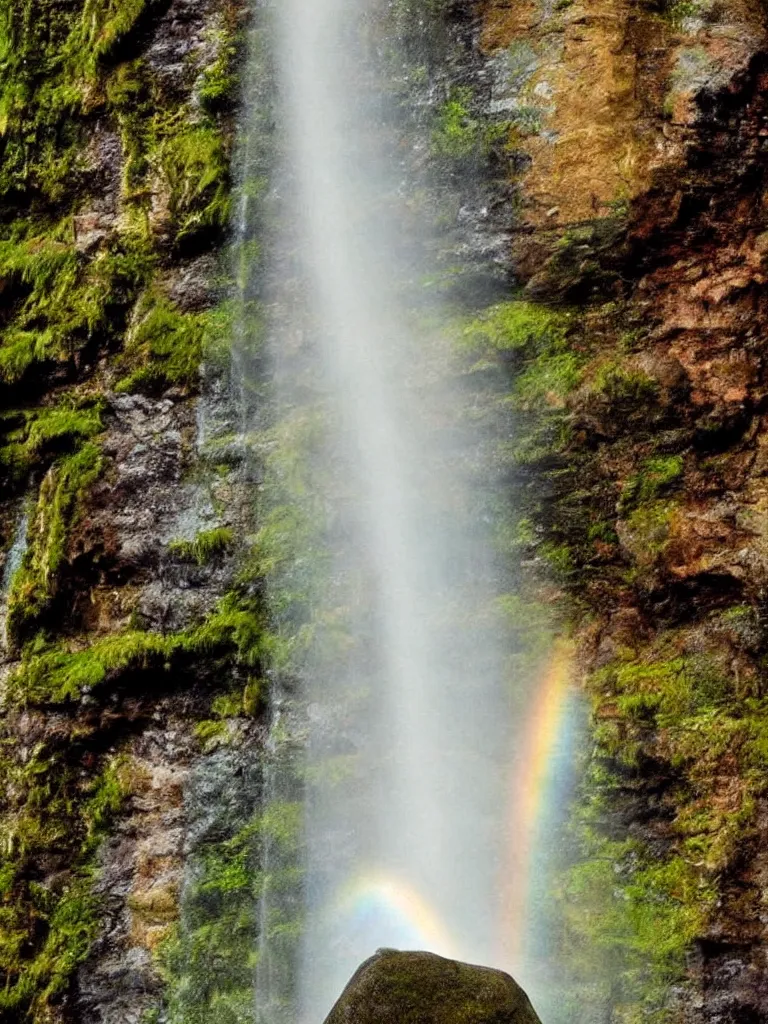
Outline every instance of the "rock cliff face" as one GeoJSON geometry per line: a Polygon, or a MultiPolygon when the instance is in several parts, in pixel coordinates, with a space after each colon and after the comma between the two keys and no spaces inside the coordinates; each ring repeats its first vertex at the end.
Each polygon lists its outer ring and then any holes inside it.
{"type": "Polygon", "coordinates": [[[252,755],[229,755],[217,782],[218,736],[249,733],[257,750],[256,687],[232,665],[234,618],[226,611],[219,635],[191,635],[223,614],[219,599],[233,587],[233,553],[242,503],[225,435],[231,411],[216,366],[217,339],[226,336],[229,313],[217,294],[217,253],[228,224],[235,74],[243,7],[224,0],[71,4],[13,1],[0,14],[0,197],[2,521],[7,554],[2,609],[4,632],[2,932],[0,1017],[4,1020],[139,1021],[159,1006],[161,985],[155,953],[175,926],[185,865],[229,810],[238,821],[231,781],[254,771],[252,755]],[[204,351],[211,381],[204,400],[198,399],[204,351]],[[201,785],[218,809],[201,809],[195,794],[201,785]]]}
{"type": "MultiPolygon", "coordinates": [[[[580,850],[562,879],[561,940],[573,1021],[755,1022],[768,1019],[765,917],[768,727],[765,683],[768,505],[764,339],[768,266],[766,14],[760,4],[733,0],[478,0],[473,4],[408,1],[396,13],[421,74],[399,83],[428,133],[435,183],[436,247],[468,268],[462,301],[475,307],[464,334],[495,368],[492,417],[514,407],[516,441],[497,458],[497,481],[518,507],[514,544],[525,586],[572,624],[593,709],[592,749],[573,826],[580,850]],[[427,23],[441,43],[423,42],[427,23]]],[[[233,314],[224,245],[230,215],[234,122],[247,11],[239,0],[9,0],[0,14],[0,520],[5,558],[0,616],[4,633],[0,898],[0,1021],[250,1020],[260,841],[296,844],[296,807],[261,813],[264,659],[271,642],[257,583],[265,568],[246,552],[252,489],[240,454],[225,364],[233,314]]]]}
{"type": "MultiPolygon", "coordinates": [[[[647,913],[677,939],[686,959],[687,995],[660,999],[621,971],[629,964],[643,970],[627,948],[609,997],[687,1021],[754,1021],[766,1019],[763,831],[766,711],[764,682],[765,490],[761,451],[764,443],[765,131],[765,13],[759,5],[732,3],[576,3],[485,4],[480,44],[495,62],[502,53],[515,69],[507,93],[496,89],[494,102],[506,105],[523,159],[518,181],[520,213],[513,246],[515,272],[529,297],[552,307],[570,306],[569,337],[581,367],[567,387],[551,387],[550,403],[566,429],[534,462],[554,482],[538,518],[547,528],[534,549],[551,558],[546,537],[559,548],[556,570],[580,627],[580,649],[593,701],[596,750],[587,776],[581,835],[592,858],[601,850],[614,860],[614,879],[639,915],[647,913]],[[664,869],[642,868],[643,853],[619,849],[628,836],[664,869]]],[[[579,901],[597,882],[575,871],[571,893],[579,901]]],[[[601,902],[604,924],[610,917],[610,899],[601,902]]]]}

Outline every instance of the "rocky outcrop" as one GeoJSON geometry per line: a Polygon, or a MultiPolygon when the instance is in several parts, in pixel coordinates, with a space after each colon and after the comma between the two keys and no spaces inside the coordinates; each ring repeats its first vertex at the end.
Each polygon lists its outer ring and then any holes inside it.
{"type": "Polygon", "coordinates": [[[539,1020],[526,995],[510,976],[498,970],[461,963],[424,952],[404,952],[383,948],[359,968],[326,1019],[326,1024],[539,1024],[539,1020]]]}

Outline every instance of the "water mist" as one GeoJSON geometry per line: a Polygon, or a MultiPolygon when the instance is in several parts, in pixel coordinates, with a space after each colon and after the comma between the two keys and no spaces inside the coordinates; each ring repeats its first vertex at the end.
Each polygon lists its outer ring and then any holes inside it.
{"type": "MultiPolygon", "coordinates": [[[[504,874],[509,864],[508,765],[514,746],[514,708],[521,703],[510,682],[494,609],[495,567],[488,519],[476,486],[478,438],[462,414],[463,397],[452,371],[446,312],[418,310],[416,279],[434,268],[418,261],[420,224],[408,207],[397,117],[384,100],[379,0],[283,0],[272,11],[279,94],[278,110],[283,166],[279,179],[270,302],[272,377],[279,417],[321,424],[308,457],[311,497],[324,521],[325,580],[310,602],[309,643],[288,688],[276,684],[272,725],[301,734],[304,823],[303,922],[295,1007],[286,1005],[286,979],[273,943],[263,937],[257,981],[258,1020],[321,1021],[355,968],[379,947],[420,948],[471,961],[513,967],[502,940],[504,874]]],[[[267,801],[296,795],[296,759],[281,778],[272,741],[265,787],[267,801]]],[[[268,884],[262,911],[267,922],[281,896],[268,884]]],[[[296,550],[298,563],[313,553],[296,550]]]]}

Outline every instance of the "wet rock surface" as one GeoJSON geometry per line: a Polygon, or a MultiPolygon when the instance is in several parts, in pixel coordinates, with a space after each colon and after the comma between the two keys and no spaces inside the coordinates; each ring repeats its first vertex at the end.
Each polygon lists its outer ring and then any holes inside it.
{"type": "Polygon", "coordinates": [[[751,766],[740,739],[706,744],[697,758],[676,745],[696,718],[692,708],[712,706],[717,721],[744,720],[763,703],[764,594],[768,573],[765,545],[766,327],[765,217],[766,161],[765,143],[766,21],[764,9],[751,3],[631,5],[621,0],[547,5],[489,0],[483,7],[481,43],[496,70],[494,97],[518,124],[524,108],[531,123],[514,141],[527,155],[518,178],[518,216],[512,247],[515,270],[533,299],[553,305],[576,301],[588,319],[583,382],[567,401],[571,438],[558,459],[549,454],[538,463],[540,474],[558,473],[540,519],[575,556],[572,570],[559,583],[586,603],[596,618],[582,633],[581,654],[585,674],[596,672],[591,690],[598,728],[639,744],[630,758],[606,743],[597,760],[618,773],[608,824],[668,858],[681,849],[691,808],[710,808],[714,835],[720,805],[735,817],[749,804],[714,863],[686,852],[704,885],[715,879],[720,895],[708,907],[667,1012],[687,1024],[734,1024],[768,1019],[764,977],[768,934],[758,890],[764,872],[765,822],[760,785],[751,790],[751,766]],[[665,717],[628,711],[610,673],[647,673],[649,699],[664,696],[663,670],[679,656],[684,666],[707,664],[721,691],[712,699],[705,674],[693,674],[691,704],[665,717]],[[605,384],[614,372],[639,386],[634,400],[605,384]],[[652,476],[658,466],[673,467],[674,481],[657,487],[652,476]]]}
{"type": "Polygon", "coordinates": [[[524,992],[509,975],[497,970],[462,963],[423,952],[404,952],[382,949],[358,969],[327,1018],[325,1024],[541,1024],[524,992]]]}
{"type": "MultiPolygon", "coordinates": [[[[172,935],[184,910],[184,889],[194,878],[196,859],[225,841],[251,820],[260,797],[261,778],[260,749],[264,739],[259,728],[240,728],[236,745],[202,753],[193,729],[202,709],[187,697],[161,700],[148,713],[144,726],[129,744],[133,782],[131,798],[112,836],[104,844],[99,855],[99,878],[95,889],[102,909],[102,925],[90,956],[78,974],[77,1018],[92,1024],[124,1024],[142,1021],[162,1003],[164,988],[157,966],[157,953],[172,935]]],[[[215,904],[209,926],[216,925],[215,904]]]]}

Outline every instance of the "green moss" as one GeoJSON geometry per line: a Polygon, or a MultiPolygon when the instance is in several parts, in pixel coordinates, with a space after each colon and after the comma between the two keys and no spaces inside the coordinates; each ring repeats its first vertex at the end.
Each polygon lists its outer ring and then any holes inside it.
{"type": "Polygon", "coordinates": [[[213,701],[211,709],[213,714],[220,718],[226,719],[243,716],[252,718],[256,713],[260,705],[262,683],[257,679],[250,679],[242,689],[218,695],[213,701]]]}
{"type": "Polygon", "coordinates": [[[502,443],[499,447],[499,456],[516,467],[539,467],[552,462],[567,448],[571,435],[568,423],[558,418],[537,415],[545,410],[537,409],[531,421],[518,425],[517,435],[513,441],[502,443]]]}
{"type": "Polygon", "coordinates": [[[437,114],[430,142],[430,154],[437,164],[453,168],[471,163],[481,165],[488,157],[491,152],[499,148],[509,147],[512,136],[513,122],[494,120],[479,112],[472,89],[466,86],[454,86],[437,114]]]}
{"type": "Polygon", "coordinates": [[[72,51],[83,48],[84,52],[77,57],[86,74],[94,74],[99,63],[109,57],[117,46],[136,26],[141,16],[155,0],[84,0],[80,24],[72,39],[72,51]]]}
{"type": "Polygon", "coordinates": [[[628,650],[588,680],[595,708],[595,747],[576,822],[584,859],[569,872],[565,886],[568,956],[584,975],[599,968],[592,950],[603,948],[605,975],[619,980],[600,996],[606,1003],[625,1004],[621,1020],[634,1021],[639,1013],[652,1020],[667,1021],[665,1000],[671,986],[683,980],[686,953],[707,928],[709,917],[718,903],[720,880],[757,831],[756,805],[764,786],[768,729],[768,704],[762,696],[745,697],[719,630],[732,628],[744,618],[741,608],[735,617],[715,612],[706,628],[691,637],[684,628],[661,635],[637,652],[628,650]],[[668,781],[668,806],[675,816],[668,827],[665,847],[651,856],[634,842],[615,842],[615,815],[621,812],[623,788],[649,772],[668,781]],[[732,779],[727,807],[721,803],[723,773],[732,779]]]}
{"type": "Polygon", "coordinates": [[[626,664],[619,664],[603,670],[595,677],[594,685],[607,685],[616,698],[616,706],[622,718],[641,724],[658,719],[660,723],[677,717],[689,710],[693,697],[690,675],[687,670],[686,662],[680,657],[665,661],[653,661],[646,664],[633,661],[626,664]]]}
{"type": "Polygon", "coordinates": [[[258,959],[260,926],[266,926],[270,939],[279,942],[285,960],[290,956],[301,930],[302,920],[272,906],[266,921],[259,914],[259,900],[268,885],[274,890],[295,888],[302,874],[299,865],[302,807],[296,803],[273,803],[261,812],[255,811],[247,821],[226,822],[230,834],[223,839],[207,843],[192,855],[191,884],[185,887],[180,923],[158,952],[159,967],[167,983],[164,1012],[171,1024],[209,1024],[212,1020],[230,1024],[248,1024],[252,1021],[254,973],[258,959]],[[262,871],[265,844],[270,844],[272,869],[267,876],[262,871]]]}
{"type": "Polygon", "coordinates": [[[223,334],[227,324],[227,313],[217,309],[198,312],[181,312],[171,301],[155,290],[148,290],[138,302],[126,341],[122,365],[134,367],[129,374],[118,381],[115,389],[119,392],[161,392],[172,385],[190,389],[196,386],[204,353],[223,334]]]}
{"type": "Polygon", "coordinates": [[[670,1022],[669,989],[684,978],[686,957],[693,941],[701,935],[718,893],[710,878],[686,858],[671,851],[664,856],[633,840],[618,840],[609,835],[610,814],[621,788],[620,778],[607,769],[598,752],[591,762],[584,781],[579,813],[572,825],[572,852],[578,849],[579,857],[562,875],[558,896],[563,909],[559,939],[562,961],[569,968],[563,987],[566,1008],[583,1020],[591,1012],[596,1018],[610,1010],[614,1021],[630,1024],[642,1019],[659,1024],[670,1022]]]}
{"type": "Polygon", "coordinates": [[[229,729],[226,721],[216,720],[202,720],[195,725],[195,736],[205,751],[209,752],[216,747],[226,743],[230,737],[229,729]]]}
{"type": "Polygon", "coordinates": [[[707,8],[711,6],[706,0],[668,0],[664,5],[663,15],[666,19],[674,25],[680,27],[688,19],[699,17],[707,11],[707,8]]]}
{"type": "Polygon", "coordinates": [[[230,158],[220,132],[214,123],[189,124],[188,116],[185,111],[181,116],[184,122],[163,127],[165,136],[158,146],[156,160],[161,171],[170,188],[169,210],[176,232],[177,242],[206,229],[220,230],[228,226],[230,214],[230,158]]]}
{"type": "Polygon", "coordinates": [[[458,87],[453,89],[449,98],[443,105],[439,112],[437,122],[433,132],[431,144],[433,155],[439,158],[448,158],[454,160],[459,160],[476,157],[481,129],[481,122],[471,114],[472,90],[466,87],[458,87]]]}
{"type": "Polygon", "coordinates": [[[151,272],[152,258],[141,239],[125,237],[114,243],[112,248],[90,260],[83,260],[75,250],[71,220],[66,220],[53,228],[49,234],[40,236],[27,233],[20,239],[0,242],[0,275],[17,284],[20,299],[14,306],[10,320],[0,332],[0,379],[10,384],[19,381],[33,365],[51,361],[68,362],[97,332],[109,336],[114,328],[113,313],[130,300],[151,272]]]}
{"type": "Polygon", "coordinates": [[[51,1007],[68,988],[73,971],[86,958],[99,926],[97,899],[93,893],[94,857],[108,824],[119,811],[126,794],[123,758],[109,759],[88,786],[84,786],[79,769],[68,762],[64,751],[46,751],[40,744],[27,762],[14,759],[6,741],[1,759],[4,778],[14,785],[16,794],[23,794],[22,801],[3,799],[2,826],[7,840],[3,851],[1,916],[4,938],[0,945],[0,969],[7,983],[0,994],[0,1010],[18,1015],[13,1019],[50,1020],[51,1007]],[[44,886],[34,881],[35,872],[28,873],[27,866],[67,856],[69,872],[44,886]]]}
{"type": "Polygon", "coordinates": [[[28,547],[21,565],[12,582],[8,600],[7,627],[9,637],[16,643],[22,638],[45,610],[57,591],[57,576],[66,556],[68,536],[82,510],[82,503],[89,489],[98,478],[102,468],[101,450],[96,443],[89,442],[76,452],[56,463],[47,474],[41,487],[36,510],[29,529],[28,547]]]}
{"type": "Polygon", "coordinates": [[[636,848],[592,836],[584,849],[585,859],[569,873],[562,892],[569,909],[565,941],[570,944],[569,956],[575,976],[565,1002],[583,1015],[585,1007],[595,1003],[615,1009],[613,1019],[628,1024],[641,1019],[659,1024],[670,1019],[666,1005],[669,987],[684,976],[686,952],[703,927],[714,899],[713,889],[702,882],[688,862],[680,858],[654,865],[636,848]]]}
{"type": "Polygon", "coordinates": [[[497,304],[484,311],[481,315],[464,326],[461,338],[462,346],[469,348],[488,347],[499,352],[525,351],[529,354],[552,353],[561,349],[564,343],[568,320],[566,314],[553,310],[548,307],[520,300],[497,304]]]}
{"type": "Polygon", "coordinates": [[[681,807],[675,822],[675,829],[683,837],[681,848],[686,859],[703,867],[710,878],[714,877],[727,868],[735,853],[756,833],[756,807],[754,795],[744,793],[737,807],[730,806],[726,812],[709,801],[694,799],[681,807]]]}
{"type": "Polygon", "coordinates": [[[102,404],[100,400],[91,398],[78,399],[71,394],[57,405],[46,408],[7,412],[0,415],[0,435],[4,435],[5,444],[0,447],[0,467],[4,468],[11,485],[24,483],[32,467],[47,463],[51,456],[74,447],[78,442],[91,438],[102,431],[102,404]],[[2,423],[8,424],[7,428],[3,431],[2,423]]]}
{"type": "Polygon", "coordinates": [[[230,527],[220,527],[199,533],[193,541],[173,540],[169,546],[172,553],[184,561],[195,562],[199,567],[208,563],[231,547],[235,535],[230,527]]]}
{"type": "Polygon", "coordinates": [[[131,631],[106,637],[79,651],[71,651],[38,643],[26,646],[22,663],[12,679],[11,693],[24,702],[59,703],[78,698],[84,690],[89,690],[102,684],[111,674],[116,676],[129,670],[142,670],[154,666],[163,669],[180,641],[176,637],[137,631],[131,631]]]}
{"type": "Polygon", "coordinates": [[[628,517],[627,522],[631,535],[629,546],[638,564],[649,564],[655,561],[665,549],[670,537],[671,529],[677,509],[676,503],[658,499],[636,509],[628,517]]]}
{"type": "Polygon", "coordinates": [[[155,671],[168,672],[194,660],[198,655],[236,654],[243,667],[256,668],[270,651],[274,639],[263,623],[263,617],[251,601],[233,593],[222,599],[215,610],[200,624],[182,632],[166,634],[137,630],[131,630],[101,638],[84,648],[72,650],[39,638],[24,648],[22,662],[9,682],[10,695],[18,702],[47,704],[60,703],[79,698],[84,690],[92,690],[128,672],[155,671]]]}
{"type": "Polygon", "coordinates": [[[631,408],[654,399],[657,394],[657,385],[644,371],[627,366],[619,360],[608,360],[598,366],[591,382],[591,392],[596,398],[600,398],[615,406],[631,408]]]}
{"type": "Polygon", "coordinates": [[[516,404],[522,409],[531,409],[543,404],[556,408],[562,406],[566,396],[578,387],[581,377],[581,360],[576,353],[570,352],[542,353],[528,364],[515,381],[513,395],[516,404]]]}
{"type": "Polygon", "coordinates": [[[587,535],[588,541],[599,541],[608,544],[614,544],[618,543],[618,538],[613,523],[605,520],[603,520],[590,524],[587,535]]]}
{"type": "MultiPolygon", "coordinates": [[[[227,223],[229,203],[229,154],[220,125],[212,114],[191,116],[187,98],[159,94],[150,68],[136,58],[112,67],[112,59],[157,4],[154,0],[79,0],[71,5],[54,0],[11,0],[0,16],[0,136],[3,152],[0,174],[0,198],[24,199],[35,212],[28,223],[18,218],[10,231],[0,228],[0,274],[13,284],[11,317],[5,316],[0,336],[0,379],[15,384],[37,364],[68,361],[95,338],[107,345],[122,333],[126,310],[152,278],[154,239],[150,236],[149,203],[152,193],[167,193],[170,237],[174,243],[220,230],[227,223]],[[121,123],[127,156],[125,216],[93,254],[76,251],[73,216],[78,213],[86,179],[83,159],[85,122],[91,106],[106,104],[121,123]]],[[[213,108],[231,85],[235,28],[230,16],[218,34],[218,60],[204,72],[198,99],[213,108]]],[[[194,346],[187,344],[187,359],[165,359],[172,381],[190,380],[194,346]]],[[[179,344],[191,340],[178,334],[179,344]]]]}
{"type": "MultiPolygon", "coordinates": [[[[498,374],[500,383],[507,393],[501,401],[515,412],[513,441],[501,440],[499,446],[499,457],[518,466],[531,465],[552,460],[568,443],[569,425],[566,415],[566,400],[581,381],[583,357],[572,345],[569,335],[573,325],[570,313],[522,300],[493,305],[471,321],[463,324],[457,340],[459,351],[470,356],[469,372],[488,378],[491,373],[498,374]]],[[[485,382],[484,392],[491,387],[485,382]]]]}
{"type": "Polygon", "coordinates": [[[574,563],[570,549],[566,544],[558,544],[551,541],[547,541],[538,547],[537,552],[545,561],[556,577],[562,579],[573,573],[575,569],[574,563]]]}
{"type": "Polygon", "coordinates": [[[102,402],[91,400],[80,402],[70,400],[58,406],[43,409],[27,414],[28,430],[24,445],[30,455],[38,455],[44,450],[63,441],[70,442],[77,439],[86,440],[101,432],[102,428],[102,402]]]}
{"type": "Polygon", "coordinates": [[[8,0],[0,18],[0,132],[8,137],[24,128],[26,146],[43,145],[47,140],[46,128],[53,129],[64,116],[73,114],[89,103],[92,88],[114,50],[136,26],[145,10],[154,4],[154,0],[84,0],[79,3],[67,5],[46,0],[8,0]]]}
{"type": "Polygon", "coordinates": [[[644,460],[638,472],[627,480],[622,490],[619,505],[620,511],[625,511],[637,505],[646,503],[669,491],[682,476],[685,459],[680,455],[658,456],[644,460]]]}
{"type": "Polygon", "coordinates": [[[239,49],[237,32],[234,24],[229,24],[213,33],[209,41],[215,45],[217,52],[216,60],[204,69],[197,90],[197,96],[201,105],[206,111],[214,113],[229,104],[233,100],[237,84],[236,63],[239,49]]]}

